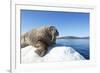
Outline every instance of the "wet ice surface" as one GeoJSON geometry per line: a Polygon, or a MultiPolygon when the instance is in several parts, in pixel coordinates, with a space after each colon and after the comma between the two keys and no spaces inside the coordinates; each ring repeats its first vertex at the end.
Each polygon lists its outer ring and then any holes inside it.
{"type": "Polygon", "coordinates": [[[43,62],[57,62],[61,61],[59,62],[64,61],[71,61],[80,60],[84,60],[86,59],[71,47],[61,46],[57,46],[49,47],[48,49],[48,53],[43,57],[38,56],[35,52],[36,48],[31,46],[27,46],[27,47],[21,49],[21,63],[26,63],[24,64],[28,63],[43,62]]]}

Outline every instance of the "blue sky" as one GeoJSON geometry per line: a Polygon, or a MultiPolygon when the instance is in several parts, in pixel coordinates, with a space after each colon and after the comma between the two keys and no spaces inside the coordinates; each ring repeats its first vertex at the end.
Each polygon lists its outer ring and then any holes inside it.
{"type": "Polygon", "coordinates": [[[82,37],[85,36],[89,36],[89,13],[71,12],[61,12],[51,11],[47,11],[31,10],[21,10],[21,32],[26,32],[34,28],[35,28],[45,25],[52,25],[56,27],[58,29],[60,36],[78,36],[82,37]]]}

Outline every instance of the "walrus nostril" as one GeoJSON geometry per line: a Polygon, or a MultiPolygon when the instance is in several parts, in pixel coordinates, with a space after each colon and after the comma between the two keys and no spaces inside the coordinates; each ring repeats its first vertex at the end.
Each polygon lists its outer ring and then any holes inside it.
{"type": "Polygon", "coordinates": [[[59,36],[59,33],[56,29],[56,36],[59,36]]]}

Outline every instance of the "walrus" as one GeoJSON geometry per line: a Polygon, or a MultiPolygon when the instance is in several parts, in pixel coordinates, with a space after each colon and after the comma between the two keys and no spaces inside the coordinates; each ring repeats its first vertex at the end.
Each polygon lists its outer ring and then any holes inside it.
{"type": "Polygon", "coordinates": [[[41,27],[32,29],[31,31],[24,33],[21,37],[21,48],[23,48],[29,45],[33,46],[37,48],[35,52],[41,57],[43,57],[47,52],[47,48],[53,44],[57,43],[56,42],[56,38],[59,34],[58,30],[54,27],[56,26],[43,26],[41,27]]]}

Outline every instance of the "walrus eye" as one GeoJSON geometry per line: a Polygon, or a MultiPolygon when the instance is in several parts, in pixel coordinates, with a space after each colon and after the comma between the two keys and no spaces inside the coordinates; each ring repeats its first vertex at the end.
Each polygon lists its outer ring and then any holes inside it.
{"type": "Polygon", "coordinates": [[[50,26],[49,30],[50,28],[50,31],[52,31],[56,28],[54,26],[50,26]]]}

